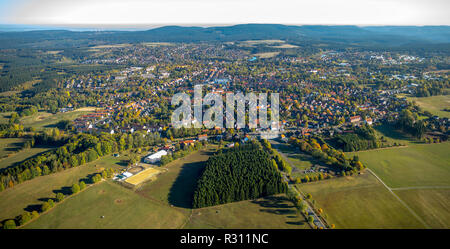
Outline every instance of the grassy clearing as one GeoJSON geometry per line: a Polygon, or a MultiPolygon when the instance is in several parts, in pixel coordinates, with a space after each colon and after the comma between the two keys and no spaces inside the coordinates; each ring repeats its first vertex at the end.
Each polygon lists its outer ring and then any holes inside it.
{"type": "Polygon", "coordinates": [[[158,203],[141,196],[130,190],[110,181],[107,181],[91,187],[79,194],[65,201],[53,209],[36,220],[24,227],[27,228],[54,228],[58,229],[65,228],[175,228],[180,226],[185,220],[185,216],[180,212],[174,209],[170,209],[158,203]]]}
{"type": "Polygon", "coordinates": [[[5,91],[7,92],[2,92],[0,93],[0,97],[6,97],[11,96],[15,94],[19,93],[19,91],[5,91]]]}
{"type": "Polygon", "coordinates": [[[77,167],[56,173],[45,176],[38,177],[0,192],[0,221],[5,219],[12,218],[20,214],[25,210],[35,210],[44,201],[55,196],[54,190],[65,190],[73,184],[93,173],[99,172],[104,168],[112,167],[117,169],[122,168],[120,160],[112,156],[108,156],[82,166],[77,167]]]}
{"type": "Polygon", "coordinates": [[[421,216],[426,223],[433,228],[448,229],[450,228],[450,189],[415,189],[413,190],[403,190],[395,191],[397,195],[420,216],[421,216]]]}
{"type": "Polygon", "coordinates": [[[374,177],[367,172],[361,175],[352,177],[341,177],[328,180],[298,185],[303,192],[310,193],[316,202],[316,206],[323,208],[329,222],[336,225],[336,228],[424,228],[424,226],[374,177]]]}
{"type": "Polygon", "coordinates": [[[393,144],[395,142],[401,144],[407,145],[411,144],[415,144],[417,143],[416,139],[411,136],[410,135],[397,130],[393,127],[393,126],[384,124],[372,127],[376,130],[377,134],[379,137],[384,136],[384,137],[387,141],[389,144],[393,144]]]}
{"type": "Polygon", "coordinates": [[[52,148],[30,148],[28,149],[24,149],[19,152],[12,154],[5,158],[1,159],[0,160],[0,169],[9,167],[17,163],[21,162],[38,154],[42,153],[51,149],[52,148]]]}
{"type": "Polygon", "coordinates": [[[41,129],[54,126],[59,122],[63,120],[73,120],[82,115],[84,115],[95,111],[98,108],[92,107],[84,107],[86,108],[81,108],[73,111],[62,113],[53,114],[45,112],[39,112],[34,114],[30,116],[25,117],[20,120],[22,124],[26,127],[33,127],[36,129],[41,129]]]}
{"type": "Polygon", "coordinates": [[[142,45],[150,47],[168,46],[172,46],[173,45],[172,43],[164,42],[145,42],[143,43],[142,44],[142,45]]]}
{"type": "Polygon", "coordinates": [[[263,59],[268,58],[276,57],[280,52],[265,52],[263,53],[257,53],[252,56],[255,56],[263,59]]]}
{"type": "Polygon", "coordinates": [[[438,95],[440,96],[422,97],[408,97],[406,98],[410,101],[415,101],[417,105],[435,115],[442,117],[450,118],[450,112],[444,111],[442,110],[446,108],[449,109],[450,107],[450,95],[438,95]]]}
{"type": "Polygon", "coordinates": [[[310,168],[314,165],[316,164],[320,164],[320,162],[316,159],[309,155],[302,153],[297,149],[289,144],[281,143],[276,142],[276,143],[272,142],[272,148],[273,148],[279,151],[284,156],[288,163],[289,163],[293,166],[291,175],[295,177],[304,175],[303,171],[310,168]]]}
{"type": "Polygon", "coordinates": [[[358,152],[348,153],[348,155],[357,154],[362,162],[371,169],[391,188],[422,186],[450,186],[450,153],[450,142],[436,144],[414,144],[407,147],[395,148],[358,152]]]}
{"type": "Polygon", "coordinates": [[[283,45],[273,46],[271,47],[284,49],[293,48],[297,48],[298,46],[290,44],[281,44],[283,45]]]}
{"type": "Polygon", "coordinates": [[[239,42],[241,43],[239,44],[252,46],[254,45],[258,45],[265,44],[263,45],[280,44],[285,43],[285,41],[281,40],[249,40],[245,41],[239,42]]]}
{"type": "Polygon", "coordinates": [[[90,49],[96,50],[99,49],[118,48],[130,47],[132,45],[130,44],[125,43],[123,44],[114,44],[100,45],[91,47],[90,49]]]}
{"type": "Polygon", "coordinates": [[[63,52],[62,50],[54,50],[50,51],[47,51],[45,52],[46,54],[55,55],[59,54],[63,52]]]}
{"type": "Polygon", "coordinates": [[[215,150],[215,147],[210,147],[199,151],[161,167],[163,170],[167,169],[168,171],[160,175],[156,181],[148,182],[138,189],[138,193],[147,198],[154,199],[167,205],[171,205],[183,209],[190,209],[192,204],[192,196],[195,190],[197,179],[200,175],[205,165],[206,160],[210,157],[215,150]]]}
{"type": "Polygon", "coordinates": [[[10,117],[11,119],[11,113],[13,112],[3,112],[5,113],[0,113],[0,123],[9,123],[10,117]]]}
{"type": "Polygon", "coordinates": [[[22,146],[25,142],[26,140],[22,138],[0,138],[0,158],[4,158],[17,152],[22,146]]]}
{"type": "Polygon", "coordinates": [[[292,229],[309,228],[308,224],[301,215],[297,215],[296,210],[291,202],[287,201],[284,195],[280,195],[253,200],[230,203],[222,205],[193,210],[192,216],[184,228],[210,228],[237,229],[241,228],[268,229],[268,228],[275,229],[294,228],[292,229]]]}

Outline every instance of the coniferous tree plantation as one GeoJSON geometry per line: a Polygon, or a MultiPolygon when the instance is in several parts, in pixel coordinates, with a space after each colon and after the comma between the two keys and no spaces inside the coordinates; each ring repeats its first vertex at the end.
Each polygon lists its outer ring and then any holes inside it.
{"type": "Polygon", "coordinates": [[[197,188],[194,194],[193,207],[198,208],[216,205],[262,197],[287,192],[287,184],[283,181],[280,173],[273,165],[268,154],[257,144],[248,144],[225,150],[210,158],[204,171],[198,182],[197,188]]]}

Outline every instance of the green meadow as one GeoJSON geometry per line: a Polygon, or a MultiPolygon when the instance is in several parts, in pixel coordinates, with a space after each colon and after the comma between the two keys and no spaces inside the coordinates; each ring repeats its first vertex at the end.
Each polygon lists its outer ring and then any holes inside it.
{"type": "Polygon", "coordinates": [[[59,112],[55,114],[44,112],[38,112],[32,115],[21,118],[20,121],[25,127],[32,127],[38,130],[45,128],[51,127],[55,125],[59,122],[63,120],[73,120],[81,116],[92,112],[96,110],[96,108],[88,107],[84,107],[86,108],[81,108],[76,110],[63,113],[59,112]]]}
{"type": "Polygon", "coordinates": [[[79,194],[71,197],[44,214],[36,220],[25,226],[25,228],[50,228],[54,229],[69,228],[153,228],[175,228],[184,223],[185,215],[173,208],[169,208],[155,201],[142,197],[131,190],[123,187],[118,184],[108,180],[90,187],[79,194]]]}
{"type": "Polygon", "coordinates": [[[335,224],[336,228],[388,228],[393,228],[397,229],[402,228],[426,228],[372,175],[367,170],[364,174],[356,176],[344,177],[338,177],[328,180],[296,185],[303,192],[312,194],[312,199],[316,201],[316,206],[323,209],[330,224],[335,224]]]}
{"type": "Polygon", "coordinates": [[[391,188],[423,186],[450,186],[450,142],[446,142],[435,144],[413,144],[406,147],[381,149],[361,152],[348,153],[348,155],[357,154],[362,162],[373,171],[391,188]]]}
{"type": "Polygon", "coordinates": [[[423,109],[428,111],[435,115],[442,117],[450,118],[450,112],[446,111],[443,110],[446,109],[450,109],[450,95],[437,95],[439,96],[423,97],[407,97],[408,101],[413,101],[423,109]]]}
{"type": "MultiPolygon", "coordinates": [[[[165,172],[161,174],[153,181],[146,183],[137,190],[128,189],[110,180],[94,185],[76,195],[69,198],[56,206],[51,210],[25,226],[25,228],[309,228],[308,224],[304,220],[302,216],[298,216],[292,204],[282,195],[199,209],[191,209],[192,196],[196,186],[196,182],[204,167],[207,159],[215,151],[215,147],[211,146],[161,167],[165,172]]],[[[101,160],[106,164],[112,158],[101,160]]],[[[98,161],[96,169],[100,167],[98,161]]]]}
{"type": "Polygon", "coordinates": [[[111,167],[118,169],[122,168],[121,164],[121,160],[112,156],[107,156],[87,164],[45,176],[41,176],[17,185],[0,192],[0,211],[0,221],[6,219],[13,218],[21,214],[25,210],[29,211],[38,209],[41,204],[49,198],[54,198],[55,196],[54,190],[63,190],[69,188],[72,184],[77,182],[81,179],[84,179],[90,175],[101,171],[102,169],[111,167]]]}

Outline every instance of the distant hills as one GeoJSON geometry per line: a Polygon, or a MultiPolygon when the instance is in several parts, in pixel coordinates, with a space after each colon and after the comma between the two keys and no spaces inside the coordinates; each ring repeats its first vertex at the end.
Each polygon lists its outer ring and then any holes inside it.
{"type": "Polygon", "coordinates": [[[96,44],[109,43],[165,42],[233,41],[263,39],[281,39],[293,42],[319,42],[348,45],[367,46],[402,46],[412,44],[450,44],[450,26],[368,26],[364,27],[354,26],[340,26],[306,25],[301,26],[274,24],[240,24],[240,25],[216,27],[198,27],[168,26],[142,31],[89,31],[43,30],[19,32],[0,32],[0,48],[27,47],[45,47],[52,46],[56,47],[96,45],[96,44]]]}

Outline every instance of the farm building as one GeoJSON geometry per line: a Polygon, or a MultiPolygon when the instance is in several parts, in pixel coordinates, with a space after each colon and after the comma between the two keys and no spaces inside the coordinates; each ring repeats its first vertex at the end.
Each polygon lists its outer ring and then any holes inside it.
{"type": "Polygon", "coordinates": [[[155,163],[160,161],[162,156],[164,156],[168,154],[166,150],[161,150],[157,152],[146,157],[144,160],[145,163],[155,163]]]}
{"type": "Polygon", "coordinates": [[[133,176],[133,174],[129,172],[125,172],[123,173],[118,175],[113,178],[113,180],[117,180],[120,181],[128,178],[132,176],[133,176]]]}

